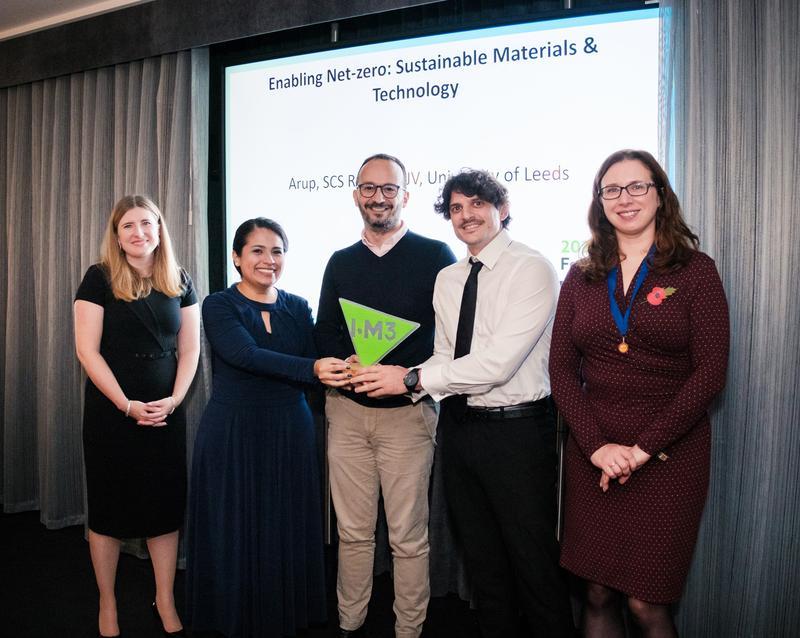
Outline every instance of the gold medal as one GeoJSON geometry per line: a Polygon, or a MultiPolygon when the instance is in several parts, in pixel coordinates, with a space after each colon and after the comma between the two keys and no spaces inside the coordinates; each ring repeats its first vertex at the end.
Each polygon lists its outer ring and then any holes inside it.
{"type": "Polygon", "coordinates": [[[627,305],[624,315],[616,299],[616,290],[620,269],[619,265],[607,274],[607,288],[609,300],[609,306],[614,323],[621,337],[621,341],[617,346],[617,350],[622,354],[628,353],[629,347],[625,339],[629,326],[629,322],[637,294],[647,275],[649,268],[649,261],[651,257],[655,252],[656,247],[653,245],[648,252],[647,256],[642,260],[638,273],[633,284],[630,301],[627,305]]]}

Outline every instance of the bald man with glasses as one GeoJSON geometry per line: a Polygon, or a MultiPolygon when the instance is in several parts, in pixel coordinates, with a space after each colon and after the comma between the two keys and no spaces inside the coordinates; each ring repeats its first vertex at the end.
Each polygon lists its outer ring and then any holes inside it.
{"type": "MultiPolygon", "coordinates": [[[[428,489],[438,417],[437,405],[430,399],[414,403],[406,395],[377,400],[347,389],[328,393],[326,400],[330,480],[339,536],[337,595],[341,637],[364,637],[364,623],[371,594],[378,498],[382,491],[393,559],[395,634],[398,638],[418,638],[425,620],[430,592],[428,569],[428,489]]],[[[456,261],[447,244],[412,233],[400,217],[409,199],[406,168],[398,158],[384,154],[369,156],[359,169],[353,198],[364,222],[360,241],[332,254],[323,278],[315,336],[318,352],[355,362],[351,338],[339,302],[340,297],[419,324],[419,328],[387,355],[383,363],[409,366],[432,355],[435,320],[431,298],[438,271],[456,261]]]]}

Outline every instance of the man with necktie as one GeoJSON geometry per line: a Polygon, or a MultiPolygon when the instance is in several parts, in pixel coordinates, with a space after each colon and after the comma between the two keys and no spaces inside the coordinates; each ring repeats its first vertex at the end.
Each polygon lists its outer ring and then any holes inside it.
{"type": "Polygon", "coordinates": [[[410,393],[415,399],[428,394],[442,404],[442,443],[446,493],[456,531],[462,543],[478,606],[478,617],[483,637],[545,636],[552,638],[572,635],[573,625],[566,582],[558,564],[558,546],[556,538],[556,437],[548,371],[548,355],[558,289],[558,279],[552,265],[539,252],[511,239],[506,228],[510,221],[507,189],[486,171],[466,170],[448,179],[434,208],[451,222],[456,236],[467,245],[468,257],[442,270],[437,277],[433,301],[436,318],[434,355],[418,367],[380,366],[365,369],[354,379],[358,391],[373,397],[410,393]]]}

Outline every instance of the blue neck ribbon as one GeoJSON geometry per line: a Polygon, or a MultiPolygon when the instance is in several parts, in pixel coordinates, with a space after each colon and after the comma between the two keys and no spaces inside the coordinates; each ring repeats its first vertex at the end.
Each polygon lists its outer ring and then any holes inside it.
{"type": "Polygon", "coordinates": [[[616,301],[615,294],[620,265],[608,273],[607,280],[608,294],[611,312],[612,316],[624,342],[628,330],[630,317],[636,296],[648,273],[650,259],[655,251],[655,246],[652,246],[640,267],[639,272],[635,280],[630,302],[627,307],[624,316],[616,301]]]}

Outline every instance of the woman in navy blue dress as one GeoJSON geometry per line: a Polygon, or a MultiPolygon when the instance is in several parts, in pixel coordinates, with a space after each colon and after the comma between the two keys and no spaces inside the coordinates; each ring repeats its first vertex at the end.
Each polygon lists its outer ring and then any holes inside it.
{"type": "Polygon", "coordinates": [[[194,630],[215,630],[229,637],[277,637],[296,634],[296,630],[326,619],[320,484],[315,429],[304,391],[318,380],[335,387],[348,383],[347,363],[335,358],[316,359],[312,335],[313,320],[306,300],[276,288],[288,242],[282,228],[273,221],[259,217],[242,223],[233,241],[233,261],[242,281],[206,298],[203,304],[204,329],[213,351],[213,390],[197,432],[191,476],[187,538],[187,614],[194,630]]]}

